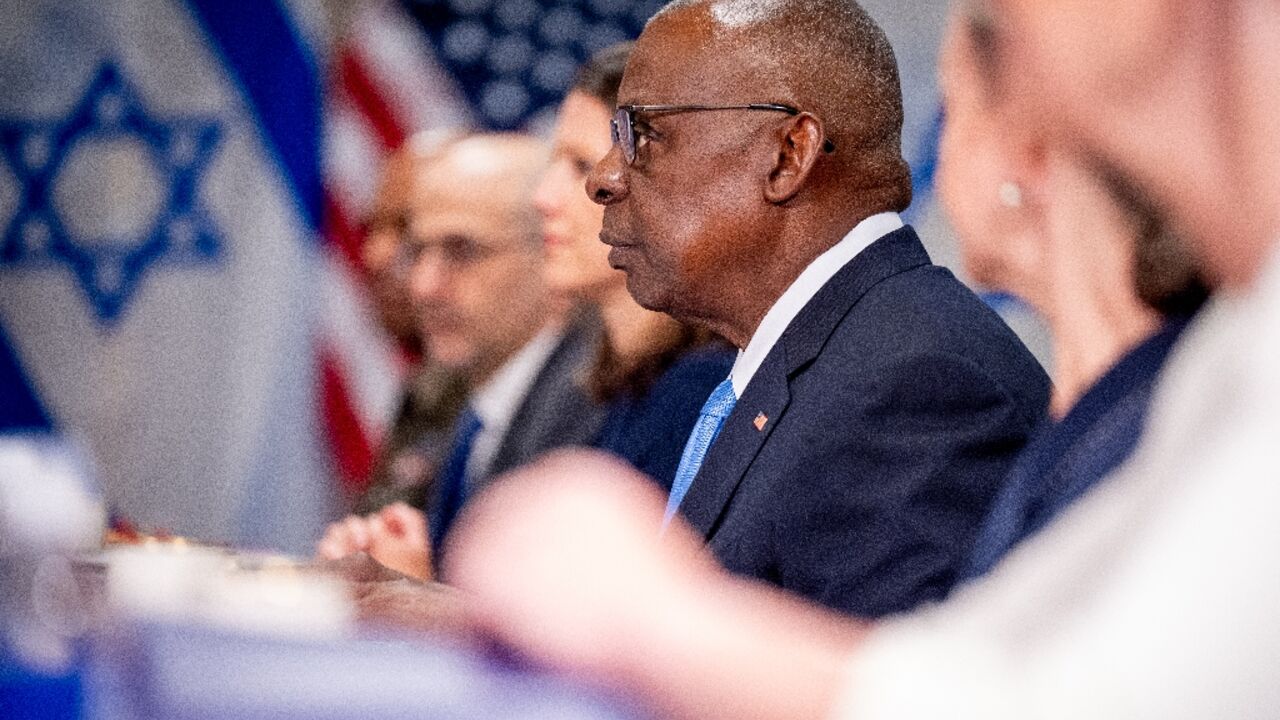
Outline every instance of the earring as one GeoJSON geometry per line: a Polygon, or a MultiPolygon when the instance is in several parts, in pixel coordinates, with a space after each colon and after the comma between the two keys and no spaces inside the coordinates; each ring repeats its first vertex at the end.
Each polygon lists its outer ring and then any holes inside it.
{"type": "Polygon", "coordinates": [[[1011,181],[1005,181],[998,187],[998,196],[1001,203],[1005,207],[1013,209],[1020,208],[1023,203],[1023,191],[1018,183],[1011,181]]]}

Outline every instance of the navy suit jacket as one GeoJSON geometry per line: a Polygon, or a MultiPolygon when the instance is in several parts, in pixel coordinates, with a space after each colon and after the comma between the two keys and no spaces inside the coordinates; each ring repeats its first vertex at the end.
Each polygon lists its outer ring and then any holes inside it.
{"type": "Polygon", "coordinates": [[[1140,439],[1157,378],[1169,354],[1189,321],[1177,318],[1126,354],[1078,400],[1059,423],[1046,422],[1016,461],[989,514],[978,532],[965,579],[979,577],[992,569],[1013,546],[1045,527],[1057,514],[1076,501],[1129,457],[1140,439]]]}
{"type": "Polygon", "coordinates": [[[680,509],[727,570],[768,582],[843,612],[875,618],[945,596],[967,563],[973,537],[1011,463],[1046,412],[1050,383],[1042,368],[1002,320],[945,269],[932,265],[914,230],[907,227],[880,238],[843,267],[795,317],[751,380],[707,455],[680,509]]]}
{"type": "MultiPolygon", "coordinates": [[[[467,500],[501,474],[531,462],[541,455],[554,449],[585,444],[598,433],[605,414],[604,409],[592,400],[579,379],[587,371],[598,341],[600,330],[598,316],[578,309],[571,315],[561,338],[537,374],[513,417],[485,474],[470,479],[457,507],[452,507],[445,500],[446,490],[434,477],[423,497],[423,510],[431,520],[430,525],[446,537],[457,512],[467,500]]],[[[438,567],[445,548],[437,546],[433,549],[438,567]]],[[[455,424],[450,445],[456,443],[458,429],[455,424]]]]}

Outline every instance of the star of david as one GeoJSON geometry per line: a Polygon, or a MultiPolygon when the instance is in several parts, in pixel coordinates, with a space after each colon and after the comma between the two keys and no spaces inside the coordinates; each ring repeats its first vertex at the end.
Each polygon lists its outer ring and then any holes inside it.
{"type": "Polygon", "coordinates": [[[213,118],[163,117],[149,112],[134,89],[112,63],[104,64],[64,119],[0,118],[0,151],[17,181],[16,209],[0,237],[0,267],[66,267],[71,271],[103,328],[115,326],[149,270],[162,265],[190,265],[218,262],[224,251],[215,227],[199,199],[198,184],[220,140],[220,126],[213,118]]]}

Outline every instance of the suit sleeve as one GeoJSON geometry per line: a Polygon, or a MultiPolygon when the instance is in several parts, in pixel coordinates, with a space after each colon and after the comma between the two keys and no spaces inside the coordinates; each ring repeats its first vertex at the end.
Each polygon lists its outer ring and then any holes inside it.
{"type": "Polygon", "coordinates": [[[976,365],[961,356],[923,353],[862,373],[864,378],[823,399],[813,425],[807,428],[791,476],[773,534],[780,584],[841,611],[872,619],[946,597],[968,557],[973,537],[1012,461],[1031,429],[1009,394],[976,365]]]}

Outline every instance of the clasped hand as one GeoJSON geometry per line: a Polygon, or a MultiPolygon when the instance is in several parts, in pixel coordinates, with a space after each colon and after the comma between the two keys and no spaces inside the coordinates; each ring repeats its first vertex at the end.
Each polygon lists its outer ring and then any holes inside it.
{"type": "Polygon", "coordinates": [[[432,580],[434,575],[431,560],[431,546],[426,517],[422,512],[403,503],[396,503],[366,516],[350,516],[329,526],[317,547],[317,555],[324,560],[338,560],[359,553],[366,553],[381,565],[418,580],[432,580]]]}

